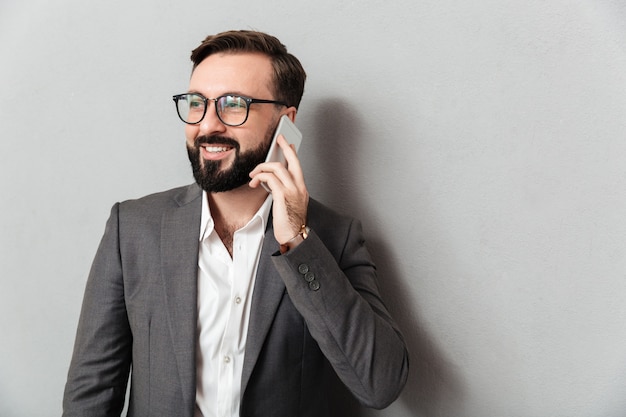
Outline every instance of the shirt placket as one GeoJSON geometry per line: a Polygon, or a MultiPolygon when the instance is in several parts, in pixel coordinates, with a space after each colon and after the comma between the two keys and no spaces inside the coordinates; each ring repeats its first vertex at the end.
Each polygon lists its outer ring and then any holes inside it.
{"type": "Polygon", "coordinates": [[[228,302],[228,320],[225,329],[221,350],[222,363],[220,369],[220,384],[228,388],[229,395],[225,396],[220,395],[219,415],[224,417],[228,416],[232,416],[232,405],[233,391],[235,388],[233,384],[237,367],[242,365],[236,362],[243,356],[241,340],[242,340],[241,325],[243,318],[243,305],[245,290],[245,284],[247,280],[245,276],[247,243],[246,238],[246,234],[238,231],[234,233],[233,242],[233,255],[229,278],[230,286],[230,294],[228,302]]]}

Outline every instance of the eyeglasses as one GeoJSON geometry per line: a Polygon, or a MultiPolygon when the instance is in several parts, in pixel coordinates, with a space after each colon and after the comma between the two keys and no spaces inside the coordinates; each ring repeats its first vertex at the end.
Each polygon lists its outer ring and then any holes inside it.
{"type": "Polygon", "coordinates": [[[186,93],[173,96],[179,118],[185,123],[190,124],[197,124],[201,122],[206,114],[209,101],[214,101],[216,114],[222,123],[228,126],[239,126],[244,124],[247,120],[249,113],[249,108],[252,103],[287,105],[286,103],[278,101],[257,99],[236,95],[225,95],[214,98],[207,98],[197,93],[186,93]]]}

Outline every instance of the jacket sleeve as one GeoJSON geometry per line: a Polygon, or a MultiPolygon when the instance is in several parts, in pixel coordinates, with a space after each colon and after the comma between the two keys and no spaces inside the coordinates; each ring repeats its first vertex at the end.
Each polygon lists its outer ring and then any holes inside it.
{"type": "Polygon", "coordinates": [[[63,399],[63,416],[107,416],[120,415],[123,408],[131,361],[132,337],[126,311],[120,254],[118,222],[119,216],[119,203],[112,210],[88,278],[74,348],[63,399]]]}
{"type": "Polygon", "coordinates": [[[406,382],[408,375],[408,355],[403,337],[391,317],[380,296],[376,279],[376,269],[365,246],[361,224],[356,220],[332,228],[332,235],[342,237],[337,243],[327,237],[331,235],[325,230],[323,240],[313,228],[307,239],[286,254],[273,256],[274,263],[285,283],[290,298],[306,322],[310,332],[344,384],[363,405],[374,408],[385,408],[398,397],[406,382]]]}

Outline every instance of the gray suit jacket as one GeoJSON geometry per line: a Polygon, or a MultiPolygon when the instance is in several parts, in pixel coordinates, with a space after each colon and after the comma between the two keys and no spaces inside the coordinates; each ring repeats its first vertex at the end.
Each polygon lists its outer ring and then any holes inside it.
{"type": "MultiPolygon", "coordinates": [[[[279,255],[270,220],[265,236],[253,296],[242,380],[241,416],[320,417],[329,415],[327,378],[334,373],[363,405],[378,408],[386,407],[399,395],[408,375],[408,357],[403,339],[380,297],[376,281],[375,268],[365,247],[360,222],[336,214],[311,199],[307,221],[313,232],[300,246],[284,255],[279,255]]],[[[118,416],[122,408],[131,367],[130,416],[193,416],[195,404],[196,365],[197,273],[202,191],[195,184],[114,205],[88,279],[63,402],[65,416],[118,416]]]]}

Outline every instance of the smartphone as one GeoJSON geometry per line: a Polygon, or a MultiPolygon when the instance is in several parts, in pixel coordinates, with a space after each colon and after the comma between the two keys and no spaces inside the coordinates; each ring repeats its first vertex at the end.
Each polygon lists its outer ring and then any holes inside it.
{"type": "MultiPolygon", "coordinates": [[[[286,166],[286,160],[280,147],[277,143],[278,136],[282,134],[288,143],[294,145],[296,151],[297,151],[302,140],[302,134],[291,121],[287,115],[283,115],[280,120],[271,143],[265,162],[279,162],[286,166]]],[[[265,189],[267,191],[271,193],[271,191],[267,185],[262,182],[261,184],[265,189]]]]}
{"type": "Polygon", "coordinates": [[[286,162],[282,151],[277,143],[278,136],[282,134],[288,143],[294,145],[297,152],[302,140],[302,134],[292,122],[287,115],[283,115],[280,120],[271,143],[265,162],[280,162],[286,165],[286,162]]]}

